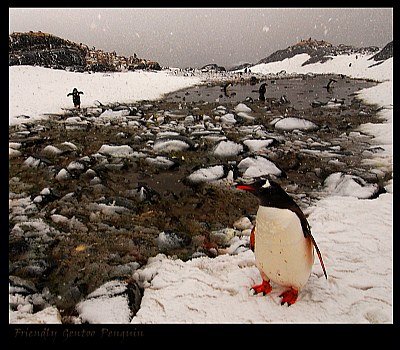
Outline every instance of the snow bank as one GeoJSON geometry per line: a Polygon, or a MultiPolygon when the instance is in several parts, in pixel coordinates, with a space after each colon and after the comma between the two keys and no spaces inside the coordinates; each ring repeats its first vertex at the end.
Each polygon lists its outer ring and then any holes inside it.
{"type": "Polygon", "coordinates": [[[378,66],[370,67],[378,62],[369,59],[374,55],[365,55],[357,54],[332,56],[332,59],[326,62],[309,64],[302,66],[303,63],[310,59],[309,55],[304,53],[295,56],[291,58],[276,62],[265,64],[259,64],[250,68],[253,73],[269,74],[267,73],[276,73],[284,70],[288,74],[292,73],[305,74],[312,72],[318,74],[343,74],[355,78],[366,78],[379,81],[392,80],[393,74],[393,58],[388,59],[378,66]]]}
{"type": "Polygon", "coordinates": [[[66,96],[75,87],[84,92],[81,96],[81,108],[94,106],[96,100],[104,104],[115,102],[128,103],[146,99],[150,100],[160,98],[163,94],[200,83],[200,78],[170,75],[165,71],[152,72],[144,71],[139,71],[119,73],[79,73],[32,66],[9,66],[9,125],[11,125],[25,120],[17,118],[17,116],[24,115],[37,119],[48,113],[63,113],[62,108],[73,108],[72,98],[66,96]]]}

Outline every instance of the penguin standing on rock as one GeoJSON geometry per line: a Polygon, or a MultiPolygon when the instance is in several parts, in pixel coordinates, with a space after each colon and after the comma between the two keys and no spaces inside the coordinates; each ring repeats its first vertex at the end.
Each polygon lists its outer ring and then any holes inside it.
{"type": "Polygon", "coordinates": [[[256,223],[250,237],[250,247],[254,251],[256,263],[263,280],[261,284],[252,287],[256,294],[260,293],[267,294],[272,291],[271,281],[289,289],[280,294],[282,306],[286,303],[290,306],[296,302],[299,292],[309,279],[314,261],[314,248],[318,256],[326,279],[327,275],[320,251],[311,233],[310,225],[301,209],[287,193],[275,181],[262,179],[252,184],[236,184],[236,188],[251,192],[259,199],[260,203],[256,217],[256,223]]]}

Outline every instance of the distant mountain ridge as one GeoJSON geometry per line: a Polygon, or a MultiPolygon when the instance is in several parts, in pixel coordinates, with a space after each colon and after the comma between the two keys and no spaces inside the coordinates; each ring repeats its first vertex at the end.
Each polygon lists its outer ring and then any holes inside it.
{"type": "Polygon", "coordinates": [[[47,67],[62,69],[71,69],[75,71],[117,71],[143,69],[151,69],[160,70],[161,68],[158,62],[140,58],[135,55],[128,57],[121,56],[112,51],[112,53],[99,50],[94,47],[90,48],[86,45],[82,43],[78,44],[47,33],[30,31],[23,33],[19,32],[15,32],[9,35],[9,65],[37,65],[47,67]]]}
{"type": "Polygon", "coordinates": [[[353,46],[340,44],[337,47],[323,40],[320,41],[309,38],[309,39],[300,41],[300,42],[285,49],[279,50],[265,58],[260,60],[257,64],[274,62],[293,57],[296,55],[306,53],[311,57],[301,65],[305,65],[319,62],[323,63],[333,58],[332,56],[351,54],[372,54],[378,52],[379,48],[375,46],[357,48],[353,46]]]}
{"type": "Polygon", "coordinates": [[[370,58],[376,61],[385,60],[393,56],[393,41],[389,43],[381,50],[377,47],[373,46],[358,48],[353,46],[341,44],[337,46],[335,46],[330,43],[323,40],[317,40],[309,38],[284,49],[278,50],[254,64],[247,63],[230,69],[231,70],[237,70],[259,64],[276,62],[291,58],[297,55],[306,53],[311,57],[301,65],[303,66],[318,62],[323,63],[330,60],[335,56],[341,55],[360,54],[376,54],[370,58]]]}

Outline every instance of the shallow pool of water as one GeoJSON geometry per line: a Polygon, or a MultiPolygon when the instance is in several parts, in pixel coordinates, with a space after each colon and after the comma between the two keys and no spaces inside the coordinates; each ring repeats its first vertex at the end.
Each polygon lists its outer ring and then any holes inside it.
{"type": "Polygon", "coordinates": [[[210,86],[204,85],[196,86],[166,95],[165,100],[168,102],[218,102],[222,104],[227,103],[237,103],[242,102],[247,98],[251,98],[255,101],[260,99],[258,90],[262,83],[266,83],[266,90],[265,97],[267,102],[285,96],[292,107],[298,110],[308,109],[313,101],[317,101],[325,103],[333,99],[342,100],[346,102],[350,102],[356,91],[376,85],[375,82],[333,75],[331,76],[322,75],[320,76],[305,76],[294,78],[266,79],[258,80],[256,84],[244,83],[234,83],[225,92],[223,88],[224,83],[217,85],[210,86]],[[332,84],[333,88],[328,90],[326,87],[331,78],[337,81],[332,84]]]}

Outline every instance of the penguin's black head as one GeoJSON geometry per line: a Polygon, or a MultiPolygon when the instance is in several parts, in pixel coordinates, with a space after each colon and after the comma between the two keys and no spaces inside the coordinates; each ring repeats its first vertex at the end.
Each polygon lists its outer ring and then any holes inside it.
{"type": "Polygon", "coordinates": [[[254,195],[260,200],[260,204],[264,206],[277,207],[284,207],[292,205],[293,200],[281,187],[278,183],[270,179],[260,179],[253,183],[249,184],[236,184],[235,187],[239,189],[249,191],[254,195]]]}
{"type": "Polygon", "coordinates": [[[255,182],[248,184],[240,183],[235,185],[236,188],[244,190],[249,191],[255,195],[257,196],[266,194],[276,191],[282,188],[277,183],[269,179],[260,179],[255,182]]]}

